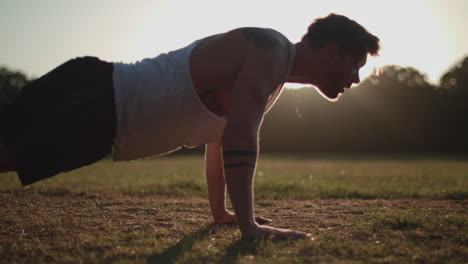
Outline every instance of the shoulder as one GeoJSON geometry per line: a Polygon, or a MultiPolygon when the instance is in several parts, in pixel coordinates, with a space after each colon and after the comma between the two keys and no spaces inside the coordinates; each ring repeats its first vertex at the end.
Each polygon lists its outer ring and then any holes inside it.
{"type": "Polygon", "coordinates": [[[240,64],[242,68],[250,64],[251,65],[250,70],[255,69],[254,74],[259,77],[263,75],[277,76],[281,74],[289,64],[290,51],[292,43],[282,34],[275,30],[267,28],[245,27],[243,28],[238,28],[228,32],[225,35],[226,42],[233,44],[231,52],[237,52],[241,60],[240,64]]]}
{"type": "Polygon", "coordinates": [[[245,39],[255,45],[256,48],[261,49],[272,49],[279,50],[286,48],[288,40],[280,33],[272,29],[264,28],[252,28],[240,28],[239,30],[245,39]]]}
{"type": "Polygon", "coordinates": [[[240,28],[226,34],[231,34],[238,44],[243,47],[242,62],[236,76],[236,84],[233,91],[241,91],[247,95],[255,97],[259,105],[267,102],[270,96],[284,80],[284,76],[287,70],[289,64],[290,44],[289,40],[280,33],[272,29],[256,28],[240,28]]]}
{"type": "Polygon", "coordinates": [[[249,27],[236,29],[239,38],[243,38],[248,47],[246,51],[243,63],[243,67],[248,67],[253,78],[261,80],[265,82],[270,82],[271,89],[275,89],[284,78],[284,72],[286,74],[289,62],[291,43],[284,35],[275,30],[267,28],[255,28],[249,27]]]}
{"type": "Polygon", "coordinates": [[[226,34],[231,34],[236,35],[241,38],[245,41],[249,43],[254,45],[254,47],[259,49],[266,50],[282,50],[288,47],[289,41],[286,37],[277,31],[272,29],[267,28],[247,27],[235,29],[226,34]]]}

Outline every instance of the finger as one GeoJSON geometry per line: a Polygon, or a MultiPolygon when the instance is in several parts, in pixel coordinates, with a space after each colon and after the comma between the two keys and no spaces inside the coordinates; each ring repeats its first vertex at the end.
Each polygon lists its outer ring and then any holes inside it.
{"type": "Polygon", "coordinates": [[[263,224],[271,223],[272,221],[273,220],[261,217],[255,217],[255,220],[258,222],[256,223],[263,224]]]}

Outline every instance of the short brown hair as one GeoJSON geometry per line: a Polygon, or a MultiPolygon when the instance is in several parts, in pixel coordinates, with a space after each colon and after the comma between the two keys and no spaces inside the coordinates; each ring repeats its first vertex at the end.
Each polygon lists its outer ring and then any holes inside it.
{"type": "Polygon", "coordinates": [[[359,55],[368,53],[373,56],[377,56],[380,49],[380,42],[379,38],[375,36],[355,21],[348,18],[348,17],[331,13],[326,17],[317,19],[309,26],[306,34],[302,37],[302,41],[307,40],[310,44],[312,48],[319,49],[330,43],[336,43],[341,49],[341,50],[347,54],[359,55]]]}

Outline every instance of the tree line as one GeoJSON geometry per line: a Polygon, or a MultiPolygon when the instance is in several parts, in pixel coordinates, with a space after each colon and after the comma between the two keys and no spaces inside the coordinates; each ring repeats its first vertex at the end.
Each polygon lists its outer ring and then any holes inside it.
{"type": "MultiPolygon", "coordinates": [[[[276,104],[266,116],[261,131],[261,139],[262,152],[300,153],[321,152],[401,152],[466,153],[468,149],[468,57],[467,57],[445,73],[437,86],[428,82],[426,76],[415,68],[392,65],[384,67],[344,94],[339,101],[333,103],[323,99],[313,88],[291,89],[284,89],[276,104]]],[[[17,96],[22,87],[31,81],[22,73],[9,70],[3,67],[0,71],[0,111],[17,96]]]]}
{"type": "Polygon", "coordinates": [[[26,75],[19,71],[12,71],[5,67],[0,67],[0,111],[8,104],[12,102],[22,88],[24,86],[30,82],[26,75]]]}
{"type": "Polygon", "coordinates": [[[286,89],[265,120],[261,131],[262,149],[267,152],[383,152],[466,153],[468,149],[468,56],[464,60],[444,74],[438,86],[429,83],[425,75],[413,68],[406,68],[393,65],[383,67],[378,73],[374,73],[360,84],[345,93],[338,102],[332,103],[325,100],[313,89],[307,88],[292,90],[286,89]]]}

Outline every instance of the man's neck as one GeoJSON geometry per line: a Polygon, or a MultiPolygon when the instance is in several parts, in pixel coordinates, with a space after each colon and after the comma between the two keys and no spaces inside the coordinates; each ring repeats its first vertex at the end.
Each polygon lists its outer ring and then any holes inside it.
{"type": "Polygon", "coordinates": [[[313,60],[314,54],[311,53],[310,49],[304,46],[304,43],[299,42],[295,44],[296,48],[296,55],[290,72],[286,81],[290,83],[309,84],[315,84],[311,82],[311,77],[314,74],[315,70],[319,65],[316,65],[314,58],[313,60]]]}

